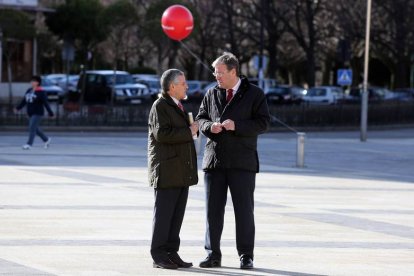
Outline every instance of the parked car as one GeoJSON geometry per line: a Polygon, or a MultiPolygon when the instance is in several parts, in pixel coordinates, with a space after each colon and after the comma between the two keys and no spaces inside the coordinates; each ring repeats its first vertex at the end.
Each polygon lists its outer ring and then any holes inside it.
{"type": "Polygon", "coordinates": [[[153,100],[157,99],[159,94],[161,93],[161,87],[160,80],[158,79],[141,79],[134,81],[138,84],[141,84],[146,86],[150,93],[153,100]]]}
{"type": "Polygon", "coordinates": [[[42,82],[41,86],[44,92],[45,91],[46,92],[48,99],[48,101],[52,102],[56,101],[60,103],[62,103],[66,95],[64,90],[58,86],[52,83],[50,79],[43,77],[42,78],[42,82]]]}
{"type": "Polygon", "coordinates": [[[70,75],[60,80],[59,80],[57,84],[60,87],[65,91],[68,92],[76,92],[77,88],[77,86],[80,76],[78,75],[70,75]]]}
{"type": "Polygon", "coordinates": [[[48,83],[55,85],[58,85],[58,82],[64,79],[68,75],[61,73],[57,73],[59,74],[49,74],[41,76],[43,81],[44,79],[48,81],[48,83]]]}
{"type": "MultiPolygon", "coordinates": [[[[368,98],[369,102],[379,102],[391,100],[395,100],[396,98],[396,94],[395,94],[391,91],[389,89],[380,87],[371,86],[367,88],[368,92],[368,98]]],[[[363,90],[363,88],[361,87],[352,87],[350,90],[349,94],[345,98],[345,102],[348,103],[360,103],[363,90]]]]}
{"type": "Polygon", "coordinates": [[[271,88],[265,93],[266,97],[267,100],[269,104],[300,104],[304,95],[306,90],[298,86],[284,85],[278,85],[277,87],[271,88]]]}
{"type": "Polygon", "coordinates": [[[414,101],[414,88],[398,88],[394,90],[395,98],[396,100],[403,101],[414,101]]]}
{"type": "Polygon", "coordinates": [[[345,96],[344,93],[343,89],[341,87],[331,86],[317,86],[319,87],[314,87],[309,89],[303,99],[304,102],[310,104],[328,104],[326,105],[336,104],[342,102],[345,96]]]}
{"type": "Polygon", "coordinates": [[[263,88],[259,83],[259,79],[257,78],[248,78],[249,82],[257,86],[262,88],[265,94],[267,94],[269,90],[276,87],[277,85],[277,81],[274,79],[263,79],[263,88]]]}
{"type": "Polygon", "coordinates": [[[210,82],[194,80],[187,80],[188,89],[187,93],[187,97],[186,100],[188,101],[192,101],[201,102],[205,94],[206,93],[205,88],[210,82]]]}
{"type": "Polygon", "coordinates": [[[132,78],[135,80],[133,81],[144,80],[150,79],[155,80],[153,79],[158,80],[160,79],[160,76],[155,74],[134,74],[133,73],[132,78]]]}
{"type": "Polygon", "coordinates": [[[152,100],[149,90],[145,85],[141,84],[135,83],[132,77],[129,73],[124,71],[102,70],[96,70],[94,71],[86,71],[85,75],[81,75],[78,84],[77,89],[79,96],[84,86],[85,90],[83,96],[84,102],[88,104],[106,104],[111,102],[121,104],[119,103],[138,104],[149,102],[152,100]]]}

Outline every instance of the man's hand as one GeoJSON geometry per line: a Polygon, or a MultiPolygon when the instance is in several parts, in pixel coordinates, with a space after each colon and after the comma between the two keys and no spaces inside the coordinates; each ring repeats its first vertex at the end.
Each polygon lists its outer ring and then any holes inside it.
{"type": "Polygon", "coordinates": [[[233,120],[229,119],[226,120],[221,124],[223,128],[224,128],[229,131],[234,131],[235,129],[235,124],[233,120]]]}
{"type": "Polygon", "coordinates": [[[193,137],[194,136],[197,135],[198,129],[199,131],[199,126],[198,122],[194,122],[190,125],[190,129],[193,137]]]}
{"type": "Polygon", "coordinates": [[[211,130],[210,128],[211,133],[216,134],[220,133],[222,130],[222,125],[220,123],[216,122],[211,125],[211,130]]]}

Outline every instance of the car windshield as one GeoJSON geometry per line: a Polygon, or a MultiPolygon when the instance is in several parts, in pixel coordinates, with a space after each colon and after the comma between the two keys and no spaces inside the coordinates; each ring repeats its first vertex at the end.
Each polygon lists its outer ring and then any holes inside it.
{"type": "Polygon", "coordinates": [[[48,78],[43,78],[42,81],[42,86],[50,86],[55,85],[50,81],[52,80],[46,79],[48,78]]]}
{"type": "Polygon", "coordinates": [[[311,88],[308,93],[308,96],[326,96],[326,91],[325,89],[317,88],[311,88]]]}
{"type": "Polygon", "coordinates": [[[150,88],[153,89],[159,89],[160,87],[160,82],[158,81],[148,81],[144,83],[150,88]]]}
{"type": "MultiPolygon", "coordinates": [[[[117,74],[116,77],[116,84],[129,84],[134,83],[132,76],[128,74],[117,74]]],[[[113,75],[106,75],[105,77],[108,85],[112,85],[113,83],[113,75]]]]}

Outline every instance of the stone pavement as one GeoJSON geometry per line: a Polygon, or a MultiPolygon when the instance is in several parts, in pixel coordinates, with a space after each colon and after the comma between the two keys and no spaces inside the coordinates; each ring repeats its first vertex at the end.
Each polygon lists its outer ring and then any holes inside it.
{"type": "Polygon", "coordinates": [[[368,142],[360,143],[359,132],[307,133],[304,169],[295,168],[296,136],[286,133],[263,134],[259,142],[259,153],[262,163],[255,194],[256,236],[255,269],[251,271],[240,271],[235,245],[234,220],[230,197],[227,205],[222,245],[223,252],[222,269],[200,269],[197,263],[206,256],[203,248],[204,224],[204,196],[202,171],[199,184],[191,188],[184,222],[181,233],[182,243],[180,253],[184,259],[195,263],[193,268],[174,271],[153,268],[149,252],[152,219],[153,191],[147,186],[146,167],[146,133],[52,133],[53,141],[51,148],[44,150],[38,140],[33,149],[26,151],[19,149],[26,139],[26,133],[0,133],[0,275],[232,275],[414,275],[414,129],[368,132],[368,142]]]}

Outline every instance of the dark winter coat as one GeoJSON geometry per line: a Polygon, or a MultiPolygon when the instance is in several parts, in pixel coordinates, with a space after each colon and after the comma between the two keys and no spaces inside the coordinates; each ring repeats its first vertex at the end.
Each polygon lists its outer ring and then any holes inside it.
{"type": "Polygon", "coordinates": [[[18,110],[22,109],[23,107],[27,105],[27,113],[29,117],[36,115],[43,116],[44,114],[44,108],[46,108],[49,115],[49,116],[53,116],[54,114],[50,107],[50,106],[47,99],[47,95],[45,91],[43,91],[41,87],[38,87],[34,92],[32,88],[31,88],[27,90],[22,100],[18,106],[15,108],[18,110]]]}
{"type": "Polygon", "coordinates": [[[185,187],[197,184],[198,180],[197,169],[197,161],[195,148],[187,113],[183,112],[175,103],[171,97],[167,96],[163,96],[154,102],[149,115],[148,157],[149,183],[153,188],[174,188],[185,187]]]}
{"type": "Polygon", "coordinates": [[[250,84],[246,78],[241,77],[241,86],[228,105],[226,102],[226,91],[217,87],[208,90],[201,104],[197,119],[200,125],[200,130],[208,139],[206,144],[202,166],[203,170],[218,169],[239,169],[257,172],[259,171],[259,163],[257,149],[257,145],[258,135],[267,131],[270,124],[270,117],[268,107],[265,96],[262,90],[253,84],[250,84]],[[215,134],[211,133],[210,129],[213,122],[223,122],[228,119],[235,121],[235,131],[228,131],[224,129],[221,133],[215,134]]]}

